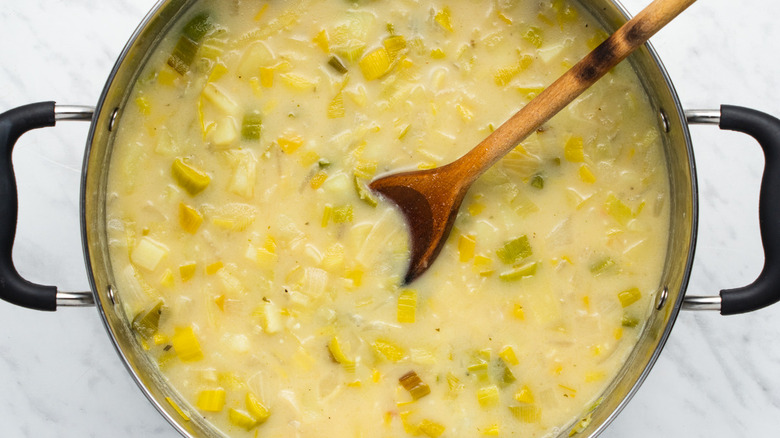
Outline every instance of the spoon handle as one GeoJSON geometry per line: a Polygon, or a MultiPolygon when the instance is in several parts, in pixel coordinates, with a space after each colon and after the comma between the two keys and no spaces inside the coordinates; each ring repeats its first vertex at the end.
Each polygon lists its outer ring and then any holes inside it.
{"type": "Polygon", "coordinates": [[[632,19],[623,25],[613,34],[497,129],[474,148],[458,160],[469,172],[470,183],[544,123],[570,103],[611,69],[697,0],[655,0],[632,19]]]}

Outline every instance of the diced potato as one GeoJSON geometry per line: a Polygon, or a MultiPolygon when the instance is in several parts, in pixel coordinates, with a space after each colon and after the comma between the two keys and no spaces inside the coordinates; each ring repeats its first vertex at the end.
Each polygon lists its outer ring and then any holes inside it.
{"type": "Polygon", "coordinates": [[[230,147],[238,138],[238,129],[234,120],[232,117],[228,116],[217,121],[214,128],[211,132],[211,138],[214,145],[220,147],[230,147]]]}
{"type": "Polygon", "coordinates": [[[143,236],[133,250],[130,257],[132,263],[149,271],[155,271],[162,259],[168,255],[169,249],[161,243],[154,240],[147,236],[143,236]]]}

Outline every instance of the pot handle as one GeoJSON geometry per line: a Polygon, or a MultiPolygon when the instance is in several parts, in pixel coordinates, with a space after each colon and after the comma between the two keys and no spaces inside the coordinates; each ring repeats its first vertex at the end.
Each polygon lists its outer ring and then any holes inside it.
{"type": "Polygon", "coordinates": [[[16,231],[18,207],[17,189],[12,162],[12,152],[16,142],[22,134],[34,129],[54,126],[58,120],[92,120],[93,108],[74,106],[59,106],[52,102],[40,102],[19,107],[0,114],[0,210],[4,213],[0,214],[0,298],[13,304],[37,310],[53,311],[60,305],[84,306],[95,304],[92,292],[59,292],[55,286],[48,286],[32,283],[21,277],[13,264],[12,251],[16,231]]]}
{"type": "Polygon", "coordinates": [[[762,271],[754,282],[744,287],[720,290],[720,297],[685,297],[684,308],[694,310],[720,310],[722,316],[749,312],[763,308],[780,301],[780,119],[756,110],[732,105],[722,105],[720,111],[694,111],[686,112],[689,123],[699,123],[718,124],[719,128],[745,133],[755,138],[763,149],[765,160],[765,169],[762,179],[759,198],[759,219],[760,233],[765,256],[765,262],[762,271]]]}

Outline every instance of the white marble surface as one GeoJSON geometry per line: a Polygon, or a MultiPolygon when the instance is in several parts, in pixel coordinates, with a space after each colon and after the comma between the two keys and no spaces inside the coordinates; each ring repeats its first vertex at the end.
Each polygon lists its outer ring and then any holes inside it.
{"type": "MultiPolygon", "coordinates": [[[[34,312],[0,302],[0,437],[174,437],[179,435],[157,414],[129,377],[109,341],[95,309],[62,309],[54,313],[34,312]]],[[[660,359],[640,391],[602,437],[722,437],[777,436],[780,424],[780,313],[779,305],[752,314],[724,317],[714,313],[682,313],[660,359]]],[[[34,101],[55,100],[61,103],[94,105],[115,59],[138,22],[153,5],[154,0],[5,0],[0,11],[0,111],[34,101]]],[[[778,58],[780,3],[763,0],[701,0],[652,40],[671,75],[685,108],[715,108],[722,103],[745,105],[780,115],[780,62],[778,58]]],[[[80,241],[78,211],[79,177],[87,124],[61,124],[57,128],[33,132],[19,142],[14,157],[20,194],[19,226],[14,254],[18,270],[32,281],[58,285],[63,291],[88,289],[80,241]]],[[[692,130],[698,163],[701,200],[698,250],[689,293],[706,294],[748,283],[759,273],[763,260],[758,232],[757,197],[763,158],[754,141],[735,133],[722,133],[711,127],[696,127],[692,130]]],[[[625,0],[628,9],[634,14],[650,0],[625,0]]]]}

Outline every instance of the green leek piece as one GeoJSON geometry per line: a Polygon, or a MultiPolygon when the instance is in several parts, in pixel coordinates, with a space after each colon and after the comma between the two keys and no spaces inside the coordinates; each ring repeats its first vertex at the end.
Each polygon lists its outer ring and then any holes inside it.
{"type": "Polygon", "coordinates": [[[499,274],[499,278],[504,281],[515,281],[523,278],[528,277],[535,275],[538,266],[538,262],[532,262],[514,268],[508,271],[499,274]]]}
{"type": "Polygon", "coordinates": [[[376,207],[378,204],[377,199],[373,196],[364,179],[363,179],[355,175],[354,179],[355,187],[358,197],[372,207],[376,207]]]}
{"type": "Polygon", "coordinates": [[[511,370],[507,364],[503,359],[499,358],[491,362],[490,373],[493,380],[498,383],[499,387],[503,388],[514,383],[516,379],[511,370]]]}
{"type": "Polygon", "coordinates": [[[161,300],[148,310],[140,312],[132,321],[132,329],[143,338],[150,339],[157,333],[159,326],[159,322],[162,311],[163,301],[161,300]]]}
{"type": "Polygon", "coordinates": [[[348,69],[347,68],[339,58],[334,55],[335,56],[331,56],[328,62],[328,65],[334,69],[337,73],[343,74],[347,73],[348,69]]]}
{"type": "Polygon", "coordinates": [[[502,248],[496,251],[497,255],[502,262],[506,264],[512,264],[518,260],[523,259],[532,255],[532,250],[528,239],[526,235],[520,237],[507,242],[506,242],[502,248]]]}
{"type": "Polygon", "coordinates": [[[242,138],[246,140],[259,140],[262,132],[262,119],[261,114],[257,111],[253,111],[245,114],[242,123],[242,128],[241,130],[242,138]]]}
{"type": "Polygon", "coordinates": [[[181,36],[167,61],[168,65],[181,75],[185,74],[189,71],[190,67],[194,60],[199,47],[197,43],[186,36],[181,36]]]}
{"type": "Polygon", "coordinates": [[[322,169],[328,168],[332,163],[328,160],[324,158],[320,158],[317,163],[319,168],[322,169]]]}
{"type": "Polygon", "coordinates": [[[172,165],[172,176],[179,186],[185,189],[190,195],[194,196],[203,191],[210,184],[210,177],[203,171],[185,163],[181,158],[177,158],[172,165]]]}
{"type": "Polygon", "coordinates": [[[516,418],[525,423],[538,423],[541,419],[541,409],[534,405],[522,405],[518,406],[509,406],[509,408],[512,413],[516,418]]]}
{"type": "Polygon", "coordinates": [[[590,266],[590,272],[595,276],[599,275],[605,272],[614,266],[615,266],[615,261],[610,257],[605,257],[605,258],[595,263],[590,266]]]}
{"type": "Polygon", "coordinates": [[[535,188],[539,189],[543,189],[544,187],[544,177],[538,174],[533,176],[530,182],[530,185],[535,188]]]}
{"type": "Polygon", "coordinates": [[[639,323],[638,319],[626,314],[624,314],[622,318],[621,324],[623,327],[632,328],[636,327],[639,323]]]}
{"type": "Polygon", "coordinates": [[[210,32],[214,27],[208,12],[201,12],[192,18],[183,28],[183,35],[195,42],[198,43],[202,40],[204,36],[210,32]]]}
{"type": "Polygon", "coordinates": [[[399,378],[400,384],[411,394],[412,398],[416,400],[422,398],[430,393],[430,387],[422,381],[415,371],[411,371],[399,378]]]}

